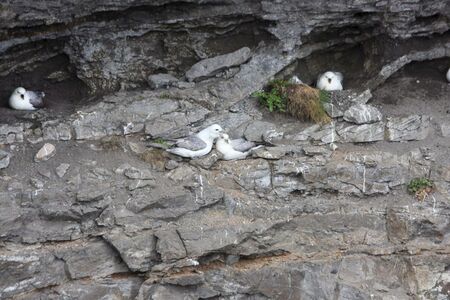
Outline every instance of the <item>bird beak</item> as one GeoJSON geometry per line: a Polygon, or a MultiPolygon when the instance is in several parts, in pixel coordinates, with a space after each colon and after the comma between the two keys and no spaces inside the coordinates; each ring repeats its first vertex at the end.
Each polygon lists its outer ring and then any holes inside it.
{"type": "Polygon", "coordinates": [[[331,78],[328,78],[328,82],[331,83],[331,78]]]}

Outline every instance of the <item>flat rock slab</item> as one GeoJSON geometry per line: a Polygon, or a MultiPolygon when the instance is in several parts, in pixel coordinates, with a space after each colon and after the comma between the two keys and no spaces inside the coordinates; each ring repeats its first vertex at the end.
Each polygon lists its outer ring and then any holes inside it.
{"type": "Polygon", "coordinates": [[[215,74],[224,69],[240,65],[246,62],[251,56],[251,51],[249,47],[244,47],[234,52],[202,60],[192,66],[186,73],[186,77],[190,82],[202,80],[202,79],[214,76],[215,74]]]}
{"type": "Polygon", "coordinates": [[[249,124],[245,130],[244,135],[245,139],[249,141],[256,142],[262,142],[263,140],[263,135],[268,132],[276,129],[276,125],[272,123],[261,121],[254,121],[249,124]]]}
{"type": "Polygon", "coordinates": [[[330,101],[325,103],[324,102],[324,107],[329,116],[333,118],[342,117],[345,111],[350,107],[354,105],[361,104],[366,104],[372,97],[370,90],[366,90],[362,92],[357,92],[353,90],[345,90],[343,91],[336,91],[330,92],[330,101]]]}
{"type": "Polygon", "coordinates": [[[150,75],[147,79],[147,81],[150,87],[154,89],[161,88],[169,87],[173,85],[177,82],[178,82],[178,79],[172,75],[168,74],[153,74],[155,75],[150,75]]]}
{"type": "Polygon", "coordinates": [[[72,279],[77,279],[89,276],[105,276],[116,273],[125,272],[129,270],[123,262],[117,252],[105,242],[100,240],[76,246],[70,247],[56,252],[55,255],[66,263],[67,271],[71,278],[72,279]]]}
{"type": "Polygon", "coordinates": [[[377,122],[382,120],[382,114],[378,109],[373,106],[365,104],[358,104],[352,106],[344,112],[344,120],[352,123],[359,124],[368,124],[377,122]]]}
{"type": "Polygon", "coordinates": [[[64,163],[61,164],[57,167],[56,167],[55,171],[58,176],[58,177],[62,178],[66,173],[69,168],[70,168],[70,164],[64,163]]]}
{"type": "Polygon", "coordinates": [[[343,141],[356,143],[363,142],[371,142],[380,141],[384,140],[385,132],[385,124],[382,122],[378,122],[372,124],[354,125],[343,127],[337,130],[338,135],[340,136],[343,141]]]}
{"type": "Polygon", "coordinates": [[[421,140],[425,139],[429,135],[431,119],[429,116],[421,115],[413,115],[405,117],[393,117],[388,119],[387,126],[387,141],[400,141],[421,140]]]}
{"type": "Polygon", "coordinates": [[[155,234],[158,239],[156,247],[157,252],[161,255],[161,259],[164,261],[169,261],[184,258],[186,255],[186,250],[180,237],[178,233],[175,229],[170,230],[169,228],[165,230],[158,230],[155,234]]]}
{"type": "Polygon", "coordinates": [[[155,250],[156,246],[156,239],[152,231],[143,231],[130,236],[120,231],[116,231],[103,237],[114,246],[128,267],[133,271],[144,272],[149,271],[158,259],[158,256],[155,250]]]}

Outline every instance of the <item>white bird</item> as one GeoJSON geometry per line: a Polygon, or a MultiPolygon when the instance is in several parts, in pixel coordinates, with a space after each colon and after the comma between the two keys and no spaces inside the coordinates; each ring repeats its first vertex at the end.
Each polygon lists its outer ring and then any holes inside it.
{"type": "Polygon", "coordinates": [[[263,146],[259,146],[255,147],[255,143],[248,141],[244,139],[238,139],[230,140],[229,135],[224,133],[220,135],[220,136],[216,143],[216,148],[223,156],[223,160],[235,160],[244,159],[254,150],[263,146]]]}
{"type": "Polygon", "coordinates": [[[447,72],[446,77],[447,81],[450,82],[450,67],[447,72]]]}
{"type": "Polygon", "coordinates": [[[223,131],[222,127],[218,124],[214,124],[202,130],[196,134],[176,141],[176,148],[172,148],[165,150],[173,154],[184,157],[189,158],[201,157],[209,153],[212,149],[215,138],[216,140],[223,131]]]}
{"type": "Polygon", "coordinates": [[[295,74],[294,77],[293,75],[289,81],[290,83],[295,84],[303,84],[302,80],[300,80],[295,74]]]}
{"type": "Polygon", "coordinates": [[[342,73],[338,72],[327,71],[319,76],[317,82],[317,88],[321,90],[330,91],[343,90],[342,82],[343,78],[343,77],[342,73]]]}
{"type": "Polygon", "coordinates": [[[18,110],[35,110],[39,108],[43,107],[43,99],[45,96],[45,92],[40,92],[28,91],[22,87],[17,87],[11,95],[9,99],[9,104],[11,108],[18,110]]]}

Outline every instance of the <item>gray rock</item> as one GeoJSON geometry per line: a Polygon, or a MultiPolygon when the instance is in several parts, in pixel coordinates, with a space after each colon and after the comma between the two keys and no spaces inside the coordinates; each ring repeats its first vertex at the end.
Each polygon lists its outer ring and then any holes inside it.
{"type": "Polygon", "coordinates": [[[175,84],[178,80],[177,78],[170,74],[156,74],[148,76],[147,81],[149,85],[152,89],[164,88],[169,87],[175,84]]]}
{"type": "Polygon", "coordinates": [[[23,124],[18,125],[0,124],[0,145],[5,144],[11,144],[15,142],[23,142],[24,138],[25,126],[21,125],[23,124]]]}
{"type": "Polygon", "coordinates": [[[206,169],[210,169],[219,159],[221,155],[220,153],[215,150],[213,150],[207,155],[203,157],[190,160],[190,162],[189,162],[191,165],[200,167],[206,169]]]}
{"type": "Polygon", "coordinates": [[[99,184],[85,185],[77,192],[77,193],[76,197],[77,201],[83,202],[98,201],[104,199],[107,194],[111,192],[111,188],[109,184],[105,184],[97,183],[99,184]]]}
{"type": "Polygon", "coordinates": [[[186,107],[184,112],[174,112],[162,115],[161,117],[147,122],[145,124],[145,133],[153,137],[176,138],[188,135],[188,126],[193,123],[203,120],[210,111],[198,105],[183,103],[186,107]]]}
{"type": "Polygon", "coordinates": [[[131,167],[126,169],[125,168],[124,175],[127,177],[131,179],[150,180],[155,178],[151,171],[148,169],[140,169],[133,167],[131,167]]]}
{"type": "Polygon", "coordinates": [[[56,173],[60,179],[61,178],[64,177],[64,176],[69,168],[70,168],[70,164],[64,163],[60,164],[57,168],[56,166],[56,173]]]}
{"type": "Polygon", "coordinates": [[[7,151],[0,150],[0,169],[3,169],[8,167],[10,162],[10,153],[6,152],[7,151]]]}
{"type": "Polygon", "coordinates": [[[246,62],[251,56],[251,51],[248,47],[244,47],[234,52],[218,56],[211,58],[205,59],[193,65],[186,73],[186,78],[190,81],[198,81],[208,77],[212,77],[213,76],[220,71],[224,69],[229,68],[240,65],[246,62]]]}
{"type": "Polygon", "coordinates": [[[365,124],[374,123],[382,120],[382,115],[380,111],[376,108],[370,105],[364,104],[358,104],[352,106],[344,112],[344,120],[352,123],[359,124],[365,124]]]}
{"type": "Polygon", "coordinates": [[[0,257],[0,268],[3,270],[0,273],[0,298],[5,299],[32,290],[61,284],[67,280],[64,268],[66,264],[62,261],[57,259],[50,251],[43,249],[26,249],[5,250],[7,249],[2,250],[0,257]]]}
{"type": "Polygon", "coordinates": [[[186,257],[186,250],[184,247],[183,242],[180,237],[177,231],[168,229],[166,230],[159,230],[155,232],[156,237],[158,238],[156,246],[156,250],[161,256],[162,262],[177,260],[186,257]]]}
{"type": "Polygon", "coordinates": [[[110,275],[115,273],[126,272],[130,269],[126,266],[117,253],[104,241],[98,240],[83,245],[70,245],[64,249],[59,250],[54,254],[66,263],[68,273],[72,279],[77,279],[87,277],[97,277],[110,275]]]}
{"type": "Polygon", "coordinates": [[[84,299],[109,299],[113,300],[126,299],[133,299],[136,297],[143,280],[138,276],[130,274],[124,277],[118,276],[114,276],[102,278],[93,278],[89,280],[84,280],[70,281],[62,284],[26,294],[20,296],[23,299],[57,299],[58,297],[62,297],[67,300],[84,299]]]}
{"type": "Polygon", "coordinates": [[[412,115],[407,117],[395,117],[389,118],[386,126],[387,128],[387,140],[392,141],[401,141],[418,140],[422,140],[426,138],[431,130],[430,125],[431,118],[428,116],[412,115]]]}
{"type": "Polygon", "coordinates": [[[56,154],[56,149],[54,145],[49,143],[45,143],[36,154],[34,158],[35,162],[39,162],[48,160],[56,154]]]}
{"type": "Polygon", "coordinates": [[[31,177],[30,182],[34,187],[38,189],[42,189],[44,187],[44,183],[38,179],[34,178],[32,178],[31,177]]]}
{"type": "Polygon", "coordinates": [[[276,160],[281,158],[287,155],[288,154],[298,155],[302,153],[301,149],[297,146],[283,145],[279,145],[281,146],[269,147],[264,147],[253,150],[252,151],[253,156],[256,157],[263,158],[269,160],[276,160]]]}
{"type": "Polygon", "coordinates": [[[352,106],[360,104],[366,104],[372,97],[370,90],[366,90],[362,92],[357,91],[351,90],[338,91],[334,91],[330,92],[330,101],[325,103],[324,102],[324,107],[328,115],[333,118],[336,118],[344,116],[344,112],[352,106]]]}
{"type": "Polygon", "coordinates": [[[72,138],[72,134],[70,125],[65,123],[54,121],[50,121],[43,123],[42,128],[43,126],[43,139],[46,140],[69,140],[72,138]]]}
{"type": "Polygon", "coordinates": [[[168,160],[165,165],[165,167],[167,170],[171,170],[176,169],[179,165],[179,163],[177,161],[173,160],[168,160]]]}
{"type": "Polygon", "coordinates": [[[120,254],[120,255],[128,267],[133,271],[142,272],[149,271],[158,259],[158,256],[156,252],[156,239],[152,231],[144,231],[133,234],[125,234],[124,232],[116,230],[111,233],[104,236],[104,237],[120,254]]]}
{"type": "Polygon", "coordinates": [[[384,140],[385,134],[385,123],[381,122],[371,124],[355,125],[339,128],[337,130],[338,135],[346,142],[358,142],[356,143],[365,142],[369,142],[380,141],[384,140]]]}
{"type": "Polygon", "coordinates": [[[145,187],[152,186],[156,183],[155,182],[154,180],[134,180],[128,185],[128,189],[131,191],[133,191],[133,190],[145,187]]]}
{"type": "Polygon", "coordinates": [[[144,123],[156,120],[165,114],[176,111],[179,107],[179,103],[171,99],[159,99],[156,92],[148,91],[141,91],[139,92],[117,93],[104,98],[103,102],[88,107],[74,115],[71,125],[75,133],[75,139],[79,140],[86,139],[98,139],[110,135],[119,135],[124,134],[124,128],[127,128],[128,133],[136,133],[144,130],[144,123]]]}
{"type": "Polygon", "coordinates": [[[336,126],[333,126],[333,124],[328,124],[324,126],[312,126],[311,128],[307,128],[306,130],[296,137],[295,138],[301,141],[305,138],[307,139],[308,137],[312,139],[315,143],[320,145],[334,143],[340,141],[340,137],[336,132],[336,126]]]}
{"type": "Polygon", "coordinates": [[[314,156],[318,155],[327,156],[331,155],[331,150],[329,147],[323,146],[307,146],[303,147],[303,149],[304,153],[309,156],[314,156]]]}
{"type": "Polygon", "coordinates": [[[450,137],[450,122],[441,122],[439,125],[440,129],[440,133],[442,137],[450,137]]]}
{"type": "Polygon", "coordinates": [[[49,178],[51,178],[51,174],[50,170],[47,169],[43,167],[41,167],[37,169],[38,173],[44,177],[49,178]]]}
{"type": "Polygon", "coordinates": [[[174,86],[180,89],[186,89],[193,88],[195,87],[195,83],[194,82],[178,81],[174,83],[174,86]]]}
{"type": "Polygon", "coordinates": [[[268,122],[260,121],[253,121],[255,122],[250,122],[250,123],[247,127],[244,132],[244,136],[247,140],[255,142],[262,142],[263,140],[263,135],[267,134],[269,132],[273,132],[271,131],[276,130],[276,126],[273,124],[268,122]]]}

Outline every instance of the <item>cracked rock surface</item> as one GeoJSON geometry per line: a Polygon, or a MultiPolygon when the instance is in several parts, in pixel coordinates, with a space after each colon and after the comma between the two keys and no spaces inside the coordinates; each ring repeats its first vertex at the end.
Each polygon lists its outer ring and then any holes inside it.
{"type": "Polygon", "coordinates": [[[48,91],[48,107],[34,112],[18,112],[0,106],[0,299],[402,299],[447,299],[450,295],[450,168],[448,128],[450,86],[445,80],[444,66],[450,65],[449,1],[314,1],[152,1],[65,1],[53,6],[44,1],[6,0],[0,4],[0,76],[5,84],[0,88],[1,104],[8,98],[11,87],[24,81],[48,91]],[[333,92],[325,108],[333,120],[328,124],[314,124],[300,121],[284,113],[270,113],[250,95],[274,78],[289,78],[294,74],[310,85],[317,74],[329,69],[344,72],[344,91],[333,92]],[[201,158],[189,160],[176,157],[164,151],[174,139],[188,135],[216,123],[225,128],[231,138],[244,138],[264,145],[243,161],[223,161],[216,150],[201,158]],[[428,178],[434,182],[433,192],[420,201],[406,189],[413,178],[428,178]]]}

